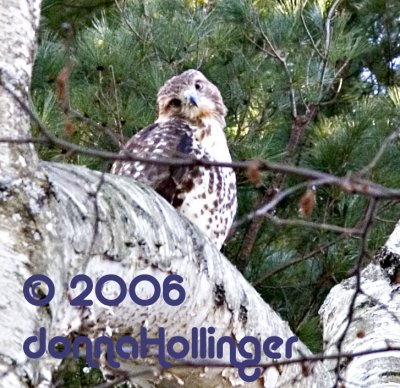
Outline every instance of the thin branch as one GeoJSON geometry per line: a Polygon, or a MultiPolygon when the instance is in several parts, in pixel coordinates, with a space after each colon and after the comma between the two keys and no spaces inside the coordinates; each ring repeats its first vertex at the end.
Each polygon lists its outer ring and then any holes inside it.
{"type": "MultiPolygon", "coordinates": [[[[306,254],[306,255],[288,262],[281,265],[269,272],[261,276],[252,283],[253,286],[257,286],[269,278],[283,271],[292,266],[307,260],[320,253],[323,253],[324,250],[339,242],[349,236],[345,232],[335,240],[330,241],[327,243],[306,254]]],[[[381,206],[377,214],[380,214],[387,210],[387,208],[391,205],[390,202],[386,202],[385,204],[381,206]]],[[[375,220],[378,220],[386,222],[397,223],[397,221],[386,220],[382,220],[377,216],[375,216],[375,220]]],[[[357,229],[360,222],[359,220],[356,225],[352,229],[357,229]]]]}
{"type": "Polygon", "coordinates": [[[14,138],[0,138],[0,143],[20,144],[36,143],[43,144],[47,144],[52,143],[50,139],[44,136],[40,136],[42,137],[34,137],[14,138]]]}
{"type": "Polygon", "coordinates": [[[109,65],[110,72],[112,77],[112,87],[114,95],[115,101],[115,108],[116,106],[115,117],[116,115],[115,123],[119,131],[121,138],[123,137],[122,131],[121,118],[120,109],[120,105],[118,95],[118,90],[115,75],[114,67],[113,65],[109,65]]]}
{"type": "Polygon", "coordinates": [[[63,6],[66,6],[64,7],[68,8],[87,9],[91,11],[92,10],[98,8],[109,6],[111,6],[113,2],[113,0],[107,0],[103,2],[93,5],[78,5],[70,3],[65,3],[64,1],[63,6]]]}
{"type": "Polygon", "coordinates": [[[400,138],[400,127],[388,136],[386,138],[383,142],[380,148],[375,156],[372,161],[359,172],[360,176],[365,176],[368,172],[374,168],[381,158],[389,145],[391,143],[398,138],[400,138]]]}
{"type": "Polygon", "coordinates": [[[335,0],[328,12],[325,23],[325,41],[323,57],[323,61],[321,74],[320,81],[320,96],[319,100],[322,100],[323,89],[326,70],[328,62],[330,46],[331,44],[331,22],[336,9],[339,4],[341,0],[335,0]]]}
{"type": "Polygon", "coordinates": [[[140,41],[144,41],[143,37],[135,30],[129,22],[126,16],[125,10],[126,8],[125,0],[122,0],[123,6],[122,4],[122,8],[118,0],[114,0],[116,6],[121,14],[122,17],[124,21],[127,26],[134,34],[140,41]]]}
{"type": "MultiPolygon", "coordinates": [[[[376,349],[365,350],[352,353],[348,353],[324,354],[322,353],[314,355],[287,359],[274,360],[269,362],[261,362],[250,366],[253,367],[259,367],[264,369],[263,373],[269,368],[276,368],[289,365],[298,364],[302,365],[304,370],[308,374],[310,373],[309,369],[313,363],[329,360],[337,360],[339,361],[343,359],[350,361],[358,357],[389,352],[400,351],[400,347],[391,346],[389,343],[384,349],[384,347],[376,349]]],[[[203,368],[234,368],[235,366],[229,363],[215,359],[213,359],[211,363],[210,360],[205,360],[197,359],[193,360],[181,359],[183,360],[173,359],[164,355],[166,359],[171,365],[172,368],[186,368],[190,367],[203,368]]],[[[153,357],[159,357],[158,352],[149,350],[149,355],[153,357]]],[[[118,382],[124,381],[122,377],[128,378],[126,372],[122,372],[122,376],[118,380],[118,382]]],[[[105,388],[110,385],[100,385],[95,388],[105,388]]],[[[142,373],[134,374],[132,376],[138,376],[142,373]]]]}
{"type": "MultiPolygon", "coordinates": [[[[341,352],[342,345],[353,321],[355,310],[355,306],[356,300],[358,296],[361,292],[361,269],[364,258],[368,253],[368,239],[367,239],[371,225],[372,225],[377,205],[377,201],[375,198],[371,198],[368,207],[364,222],[360,250],[357,261],[356,266],[357,269],[355,275],[356,282],[354,294],[350,302],[349,307],[347,318],[347,323],[345,328],[343,332],[338,339],[336,343],[337,348],[339,353],[341,352]]],[[[335,372],[337,377],[335,386],[338,386],[339,381],[341,381],[340,372],[340,363],[341,359],[338,357],[335,372]]]]}
{"type": "Polygon", "coordinates": [[[265,216],[276,207],[279,203],[290,195],[294,193],[299,190],[303,189],[309,186],[318,186],[330,183],[330,180],[326,180],[322,179],[323,180],[315,180],[302,182],[285,190],[280,192],[273,197],[273,199],[260,208],[248,214],[240,220],[235,222],[234,227],[238,227],[242,225],[242,224],[255,218],[265,216]]]}
{"type": "Polygon", "coordinates": [[[90,255],[97,253],[93,251],[99,231],[99,226],[101,221],[100,216],[100,210],[98,202],[98,198],[102,188],[105,182],[105,173],[102,171],[98,184],[94,193],[88,193],[93,199],[94,208],[95,214],[95,218],[93,228],[93,234],[90,247],[88,251],[88,255],[85,260],[82,266],[84,273],[87,269],[88,263],[89,265],[90,255]]]}
{"type": "MultiPolygon", "coordinates": [[[[237,169],[247,169],[257,163],[260,171],[272,171],[301,177],[305,179],[314,180],[329,181],[331,185],[339,187],[346,192],[381,199],[400,199],[400,190],[388,188],[367,180],[363,179],[358,176],[350,174],[344,177],[337,177],[330,174],[304,167],[297,167],[282,163],[275,163],[264,160],[221,162],[204,159],[159,157],[155,158],[142,156],[125,152],[117,153],[80,146],[59,138],[52,134],[47,129],[22,99],[0,79],[0,85],[11,94],[13,98],[17,101],[23,110],[28,113],[32,120],[38,127],[44,136],[52,143],[65,150],[111,161],[117,160],[130,161],[135,161],[154,164],[176,166],[192,166],[215,167],[223,167],[237,169]]],[[[13,141],[20,142],[19,138],[13,141]]]]}
{"type": "Polygon", "coordinates": [[[258,28],[262,35],[264,39],[267,43],[272,53],[264,48],[256,44],[262,51],[275,58],[281,63],[284,68],[286,74],[288,78],[290,90],[290,97],[292,112],[292,117],[295,118],[297,117],[297,107],[296,103],[295,92],[291,75],[287,65],[286,58],[279,53],[278,49],[276,49],[269,38],[264,31],[260,20],[257,16],[257,24],[258,28]]]}
{"type": "MultiPolygon", "coordinates": [[[[352,353],[321,354],[281,360],[276,360],[269,362],[259,363],[251,367],[274,368],[281,366],[296,364],[313,363],[328,360],[338,360],[342,359],[353,360],[354,358],[373,354],[390,352],[395,351],[400,351],[400,347],[390,346],[390,345],[385,348],[381,348],[369,350],[360,351],[352,353]]],[[[182,367],[218,367],[234,367],[233,365],[223,361],[213,360],[214,361],[195,359],[197,360],[186,360],[170,359],[166,356],[166,360],[171,363],[173,368],[182,367]]]]}
{"type": "Polygon", "coordinates": [[[325,41],[324,54],[324,58],[327,59],[328,57],[331,41],[331,23],[332,19],[337,7],[339,4],[341,0],[335,0],[335,1],[330,8],[325,22],[325,41]]]}
{"type": "Polygon", "coordinates": [[[71,118],[81,120],[79,121],[85,122],[95,128],[100,130],[105,133],[114,144],[120,148],[123,143],[123,139],[122,138],[118,138],[113,129],[98,123],[92,119],[69,107],[68,110],[68,114],[69,112],[71,118]]]}
{"type": "Polygon", "coordinates": [[[309,30],[304,17],[304,9],[307,2],[307,0],[303,2],[301,9],[300,15],[302,23],[307,35],[308,36],[313,47],[322,60],[324,60],[324,56],[318,48],[309,30]]]}
{"type": "Polygon", "coordinates": [[[344,233],[343,236],[341,236],[336,240],[331,241],[324,245],[319,247],[306,255],[281,265],[269,272],[261,276],[251,284],[255,287],[259,285],[269,278],[283,271],[292,266],[307,260],[319,253],[321,253],[327,248],[333,245],[346,236],[344,233]]]}
{"type": "Polygon", "coordinates": [[[343,233],[347,235],[361,235],[362,231],[358,229],[348,228],[330,224],[312,222],[310,221],[291,219],[284,219],[268,214],[264,216],[276,224],[281,225],[302,226],[307,227],[321,229],[334,232],[343,233]]]}

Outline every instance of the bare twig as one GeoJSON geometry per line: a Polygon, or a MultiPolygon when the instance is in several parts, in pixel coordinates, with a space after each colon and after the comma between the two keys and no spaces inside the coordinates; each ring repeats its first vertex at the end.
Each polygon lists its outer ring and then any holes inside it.
{"type": "Polygon", "coordinates": [[[366,166],[359,172],[360,176],[364,176],[365,175],[371,170],[374,168],[381,158],[389,145],[392,142],[397,138],[400,138],[400,127],[397,129],[388,136],[386,138],[383,142],[380,148],[370,163],[366,166]]]}
{"type": "MultiPolygon", "coordinates": [[[[289,141],[286,147],[286,152],[284,160],[285,163],[291,163],[294,156],[302,140],[303,140],[306,128],[316,115],[317,113],[317,106],[311,104],[305,115],[299,115],[293,119],[289,141]]],[[[240,252],[239,257],[244,264],[248,259],[254,246],[259,231],[263,221],[262,217],[255,217],[246,232],[240,252]]],[[[282,172],[277,172],[264,195],[257,205],[258,208],[263,206],[271,202],[284,185],[287,173],[282,172]]]]}
{"type": "MultiPolygon", "coordinates": [[[[282,163],[275,163],[264,160],[221,162],[205,159],[159,157],[155,158],[135,155],[126,152],[117,153],[85,147],[61,139],[50,133],[28,106],[17,94],[0,79],[0,84],[18,103],[24,111],[28,113],[32,120],[38,127],[44,136],[50,142],[65,150],[112,161],[114,160],[135,161],[146,163],[175,166],[193,166],[216,167],[223,167],[237,169],[247,169],[256,163],[258,164],[260,171],[272,171],[301,177],[305,179],[314,180],[329,181],[331,185],[336,186],[349,193],[358,194],[369,197],[383,199],[400,199],[400,190],[388,188],[367,180],[363,179],[353,173],[343,177],[339,177],[326,173],[303,167],[298,167],[282,163]]],[[[21,142],[21,139],[4,139],[7,141],[21,142]]],[[[35,139],[24,139],[25,143],[35,139]]],[[[44,142],[41,138],[40,142],[44,142]]]]}
{"type": "Polygon", "coordinates": [[[125,10],[126,8],[125,0],[122,0],[122,4],[124,5],[121,6],[118,0],[114,0],[114,2],[122,17],[124,21],[127,26],[134,34],[140,41],[144,41],[144,40],[141,35],[137,32],[129,22],[126,16],[125,10]]]}
{"type": "Polygon", "coordinates": [[[263,206],[254,211],[249,213],[244,217],[240,220],[235,223],[235,227],[241,226],[244,223],[257,217],[265,216],[276,207],[279,203],[290,195],[294,193],[299,190],[303,189],[309,186],[318,186],[328,184],[330,183],[330,180],[326,180],[322,179],[323,180],[315,180],[303,182],[282,191],[276,194],[271,201],[268,202],[263,206]]]}
{"type": "Polygon", "coordinates": [[[344,238],[345,234],[336,240],[331,241],[324,245],[319,247],[306,255],[281,265],[269,272],[261,276],[252,283],[253,286],[257,286],[259,285],[269,278],[285,270],[290,267],[299,263],[307,260],[319,253],[321,253],[327,248],[335,244],[340,239],[344,238]]]}
{"type": "MultiPolygon", "coordinates": [[[[356,270],[355,277],[356,281],[354,294],[350,302],[349,307],[347,318],[347,323],[345,328],[343,332],[338,339],[336,343],[337,348],[339,353],[341,352],[342,345],[347,334],[353,321],[354,316],[356,299],[361,292],[361,269],[364,258],[368,253],[368,244],[367,239],[371,225],[372,225],[377,205],[377,201],[375,198],[371,198],[368,207],[364,222],[361,241],[359,254],[356,265],[356,270]]],[[[338,386],[338,384],[341,380],[340,371],[340,365],[342,359],[338,358],[335,370],[336,376],[336,382],[335,386],[338,386]]]]}
{"type": "MultiPolygon", "coordinates": [[[[343,359],[352,360],[355,358],[367,355],[389,352],[396,351],[400,351],[400,347],[397,347],[388,345],[387,347],[367,350],[351,353],[322,354],[317,354],[309,356],[288,359],[276,360],[269,362],[258,363],[253,367],[274,368],[281,366],[296,364],[313,363],[328,360],[338,360],[343,359]]],[[[171,359],[166,356],[166,360],[171,363],[173,368],[182,367],[234,367],[233,365],[223,361],[213,360],[213,361],[197,359],[195,360],[185,360],[171,359]]]]}
{"type": "Polygon", "coordinates": [[[307,2],[307,0],[303,2],[301,9],[300,15],[302,23],[308,37],[309,38],[312,45],[317,54],[319,55],[322,60],[324,60],[324,56],[318,48],[309,30],[304,17],[304,9],[307,2]]]}
{"type": "Polygon", "coordinates": [[[337,8],[341,0],[335,0],[331,6],[328,12],[325,22],[325,41],[323,55],[323,59],[321,75],[320,80],[320,95],[319,100],[322,100],[324,87],[324,83],[326,71],[328,63],[330,46],[331,46],[331,25],[332,19],[337,8]]]}
{"type": "Polygon", "coordinates": [[[330,224],[319,223],[297,219],[282,219],[276,216],[271,215],[266,213],[266,217],[270,220],[279,225],[284,225],[301,226],[320,229],[334,232],[343,233],[350,236],[353,235],[361,235],[363,232],[358,229],[348,228],[330,224]]]}
{"type": "MultiPolygon", "coordinates": [[[[339,237],[324,244],[320,246],[314,250],[301,257],[288,262],[281,265],[269,272],[260,276],[258,279],[251,283],[256,286],[262,283],[269,278],[283,271],[292,266],[307,260],[320,253],[323,253],[323,251],[335,244],[348,237],[348,233],[342,233],[339,237]]],[[[385,204],[381,205],[377,214],[383,213],[391,205],[390,202],[386,202],[385,204]]],[[[351,229],[359,229],[362,222],[358,221],[356,225],[351,229]]],[[[397,221],[385,220],[381,221],[388,222],[397,223],[397,221]]],[[[375,216],[375,220],[380,220],[379,216],[375,216]]]]}
{"type": "Polygon", "coordinates": [[[267,54],[277,59],[282,65],[288,78],[289,85],[290,89],[290,96],[292,115],[293,119],[297,117],[297,107],[294,86],[292,77],[287,64],[286,59],[274,45],[265,32],[261,24],[259,17],[257,17],[257,24],[258,28],[264,39],[267,43],[270,51],[269,51],[264,48],[257,45],[259,48],[267,54]]]}
{"type": "Polygon", "coordinates": [[[123,144],[123,139],[122,137],[120,138],[116,135],[114,130],[108,127],[98,123],[92,119],[69,107],[68,110],[68,114],[69,112],[71,118],[81,120],[79,121],[85,122],[95,128],[105,133],[114,144],[115,145],[119,147],[117,148],[121,148],[123,144]]]}

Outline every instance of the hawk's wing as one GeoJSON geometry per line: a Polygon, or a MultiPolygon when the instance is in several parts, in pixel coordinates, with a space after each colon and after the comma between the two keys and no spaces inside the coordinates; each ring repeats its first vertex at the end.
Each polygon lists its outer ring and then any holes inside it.
{"type": "MultiPolygon", "coordinates": [[[[127,152],[135,156],[153,159],[158,157],[165,158],[182,158],[186,157],[190,159],[202,157],[200,149],[193,140],[192,131],[188,124],[181,120],[173,120],[166,122],[153,124],[143,129],[130,139],[126,144],[122,153],[127,152]]],[[[182,203],[186,193],[192,189],[194,184],[194,180],[199,176],[199,166],[186,166],[159,164],[148,162],[122,161],[117,161],[112,166],[111,173],[119,175],[126,175],[145,183],[153,188],[169,202],[175,207],[179,207],[182,203]]]]}

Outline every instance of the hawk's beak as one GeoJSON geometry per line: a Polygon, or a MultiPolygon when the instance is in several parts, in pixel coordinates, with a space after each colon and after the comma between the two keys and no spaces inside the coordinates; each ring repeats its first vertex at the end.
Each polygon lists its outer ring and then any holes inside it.
{"type": "Polygon", "coordinates": [[[189,102],[193,105],[196,105],[194,106],[198,107],[197,96],[195,96],[191,95],[189,98],[189,102]]]}
{"type": "Polygon", "coordinates": [[[189,90],[185,92],[184,95],[189,104],[198,107],[198,94],[193,91],[189,90]]]}

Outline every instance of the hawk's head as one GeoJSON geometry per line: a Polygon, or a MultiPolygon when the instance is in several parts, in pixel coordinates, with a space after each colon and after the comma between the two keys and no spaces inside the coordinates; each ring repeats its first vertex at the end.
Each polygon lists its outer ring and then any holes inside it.
{"type": "Polygon", "coordinates": [[[222,97],[217,87],[213,84],[199,71],[191,69],[169,79],[159,91],[157,100],[159,115],[158,121],[165,121],[174,118],[182,118],[196,125],[200,125],[210,119],[215,119],[219,121],[222,127],[226,126],[224,118],[227,110],[223,102],[222,97]]]}

